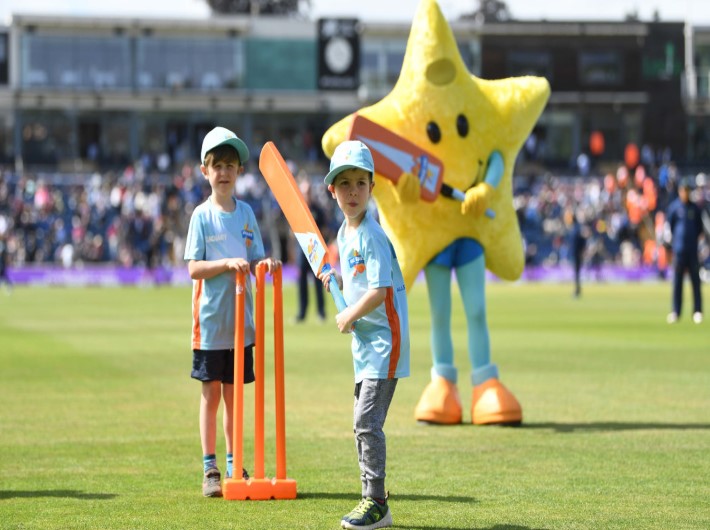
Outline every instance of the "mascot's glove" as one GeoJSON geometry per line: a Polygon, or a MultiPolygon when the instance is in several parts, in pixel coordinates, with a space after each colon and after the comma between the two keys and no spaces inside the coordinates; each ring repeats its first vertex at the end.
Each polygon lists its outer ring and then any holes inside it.
{"type": "Polygon", "coordinates": [[[471,215],[475,217],[480,217],[485,211],[491,201],[491,195],[493,192],[493,188],[488,184],[483,182],[466,191],[464,200],[461,206],[461,213],[464,215],[471,215]]]}
{"type": "Polygon", "coordinates": [[[418,179],[413,173],[405,172],[400,177],[395,186],[396,193],[395,194],[397,200],[400,204],[405,203],[414,203],[419,199],[420,193],[420,184],[418,179]]]}

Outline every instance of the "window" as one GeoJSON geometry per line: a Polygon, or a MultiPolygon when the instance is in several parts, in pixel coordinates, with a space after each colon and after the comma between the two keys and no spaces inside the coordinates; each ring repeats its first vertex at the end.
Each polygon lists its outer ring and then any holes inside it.
{"type": "Polygon", "coordinates": [[[391,89],[399,78],[406,48],[406,40],[395,40],[371,39],[362,44],[360,76],[363,84],[369,88],[386,90],[391,89]]]}
{"type": "Polygon", "coordinates": [[[8,33],[0,33],[0,84],[5,86],[8,82],[9,76],[9,61],[8,38],[8,33]]]}
{"type": "Polygon", "coordinates": [[[72,115],[68,112],[60,112],[44,111],[34,112],[28,111],[23,117],[21,124],[21,132],[22,136],[21,151],[24,161],[29,164],[46,164],[54,166],[74,159],[76,154],[72,141],[72,115]]]}
{"type": "Polygon", "coordinates": [[[68,36],[28,34],[23,36],[21,67],[21,84],[26,87],[39,86],[50,86],[64,88],[127,88],[131,87],[130,44],[126,37],[118,36],[68,36]]]}
{"type": "Polygon", "coordinates": [[[530,75],[548,78],[548,81],[552,81],[552,61],[549,52],[533,51],[516,51],[510,53],[507,58],[507,74],[511,77],[523,76],[530,75]]]}
{"type": "Polygon", "coordinates": [[[137,46],[137,84],[139,88],[156,88],[210,90],[233,88],[243,85],[243,65],[241,40],[227,39],[160,37],[146,36],[139,40],[137,46]]]}
{"type": "Polygon", "coordinates": [[[481,48],[479,40],[467,40],[469,41],[458,42],[458,48],[465,65],[470,73],[477,76],[481,76],[481,48]]]}
{"type": "Polygon", "coordinates": [[[593,52],[582,52],[579,57],[579,73],[581,83],[586,85],[601,86],[611,86],[620,85],[623,79],[622,62],[620,55],[616,52],[610,51],[597,51],[593,52]]]}

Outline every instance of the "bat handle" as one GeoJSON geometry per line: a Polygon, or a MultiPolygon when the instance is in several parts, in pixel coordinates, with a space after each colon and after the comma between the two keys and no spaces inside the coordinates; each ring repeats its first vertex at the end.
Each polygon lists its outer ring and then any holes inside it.
{"type": "Polygon", "coordinates": [[[465,200],[465,193],[462,191],[452,187],[446,184],[442,183],[440,191],[441,195],[462,202],[465,200]]]}
{"type": "MultiPolygon", "coordinates": [[[[465,194],[463,191],[453,188],[446,184],[442,184],[440,192],[443,196],[447,197],[463,202],[465,199],[465,194]]],[[[488,208],[485,212],[486,217],[494,220],[496,216],[495,213],[492,209],[488,208]]]]}
{"type": "MultiPolygon", "coordinates": [[[[341,312],[348,307],[347,306],[334,274],[331,274],[329,281],[329,290],[332,296],[336,306],[338,312],[341,312]]],[[[321,269],[321,273],[329,272],[332,268],[330,264],[326,262],[321,269]]]]}
{"type": "Polygon", "coordinates": [[[341,312],[348,307],[340,290],[335,276],[331,275],[329,282],[329,289],[335,303],[338,312],[341,312]]]}

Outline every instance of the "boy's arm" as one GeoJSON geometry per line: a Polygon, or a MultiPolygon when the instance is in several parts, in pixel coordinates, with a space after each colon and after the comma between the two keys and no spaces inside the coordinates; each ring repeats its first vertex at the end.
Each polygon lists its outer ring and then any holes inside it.
{"type": "Polygon", "coordinates": [[[202,260],[190,260],[188,263],[188,269],[191,279],[196,280],[209,279],[226,272],[230,270],[236,271],[249,272],[249,263],[242,258],[225,258],[223,259],[210,261],[202,260]]]}
{"type": "Polygon", "coordinates": [[[382,287],[368,290],[357,302],[349,306],[344,310],[336,315],[336,323],[341,333],[349,333],[352,329],[355,322],[375,309],[385,301],[387,291],[387,287],[382,287]]]}

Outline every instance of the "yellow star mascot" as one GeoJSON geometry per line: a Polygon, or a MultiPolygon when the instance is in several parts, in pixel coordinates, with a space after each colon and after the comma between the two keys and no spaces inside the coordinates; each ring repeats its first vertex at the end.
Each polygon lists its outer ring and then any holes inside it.
{"type": "MultiPolygon", "coordinates": [[[[485,298],[485,268],[503,279],[514,280],[520,277],[524,264],[522,241],[512,202],[512,171],[517,154],[544,108],[550,93],[549,83],[542,77],[522,77],[497,80],[486,80],[470,75],[460,55],[452,32],[435,0],[421,0],[414,18],[399,79],[390,93],[377,103],[362,109],[357,113],[422,147],[444,163],[444,184],[464,192],[463,202],[440,196],[430,203],[419,199],[419,181],[410,173],[403,174],[395,184],[376,173],[374,192],[381,222],[396,250],[408,289],[423,268],[425,275],[430,306],[432,356],[431,381],[425,389],[415,409],[416,420],[437,424],[458,424],[463,420],[451,334],[451,277],[454,270],[465,310],[472,386],[471,421],[475,424],[514,424],[522,422],[522,409],[517,399],[500,381],[497,367],[491,360],[485,298]]],[[[353,115],[334,124],[323,137],[323,150],[330,157],[338,144],[346,139],[353,115]]]]}

